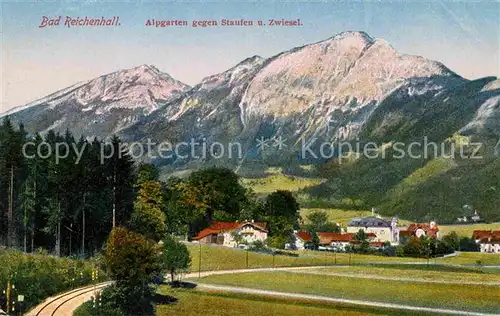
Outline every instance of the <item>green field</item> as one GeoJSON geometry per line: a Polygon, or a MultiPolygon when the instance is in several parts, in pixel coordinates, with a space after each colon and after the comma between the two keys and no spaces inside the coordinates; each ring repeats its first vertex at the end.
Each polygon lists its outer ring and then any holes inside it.
{"type": "Polygon", "coordinates": [[[471,237],[474,230],[500,230],[500,223],[494,223],[490,224],[484,224],[462,225],[439,225],[440,233],[441,236],[443,236],[451,232],[451,231],[455,231],[459,236],[467,237],[471,237]]]}
{"type": "Polygon", "coordinates": [[[205,283],[288,292],[319,295],[332,297],[372,301],[409,305],[413,306],[446,308],[464,311],[500,312],[500,287],[496,286],[422,283],[363,279],[344,277],[281,272],[269,272],[243,273],[227,275],[216,275],[203,278],[200,282],[205,283]]]}
{"type": "MultiPolygon", "coordinates": [[[[226,270],[255,268],[299,266],[350,265],[373,263],[394,263],[427,262],[426,259],[417,258],[395,257],[390,257],[371,255],[323,252],[317,251],[291,251],[285,252],[296,256],[282,255],[273,255],[248,251],[248,266],[247,263],[247,251],[239,249],[217,246],[201,245],[201,271],[226,270]]],[[[479,266],[478,261],[483,265],[500,265],[500,255],[494,254],[460,252],[457,256],[445,258],[433,258],[429,260],[430,265],[436,264],[465,265],[479,266]]],[[[199,271],[200,255],[200,246],[197,244],[187,244],[188,249],[192,258],[191,271],[199,271]]]]}
{"type": "Polygon", "coordinates": [[[452,257],[435,259],[436,263],[457,264],[466,264],[464,265],[477,264],[479,260],[482,265],[500,265],[500,255],[498,254],[487,253],[471,252],[460,252],[458,256],[452,257]]]}
{"type": "Polygon", "coordinates": [[[253,189],[255,193],[260,194],[268,194],[273,192],[277,190],[287,190],[293,192],[297,191],[304,188],[313,186],[322,183],[324,180],[316,178],[308,178],[292,176],[289,176],[277,173],[268,176],[264,178],[259,178],[253,179],[243,178],[242,181],[245,186],[253,189]]]}
{"type": "Polygon", "coordinates": [[[429,281],[458,282],[456,283],[475,282],[481,282],[489,284],[495,283],[500,285],[500,274],[496,271],[491,271],[488,269],[450,267],[448,266],[411,266],[404,269],[392,265],[387,267],[383,266],[353,266],[349,267],[343,266],[327,268],[308,269],[307,271],[301,271],[301,273],[313,273],[340,276],[371,278],[405,278],[403,279],[411,278],[422,282],[429,281]]]}
{"type": "Polygon", "coordinates": [[[357,210],[346,210],[331,208],[302,208],[300,212],[301,217],[303,218],[306,223],[308,223],[307,218],[308,215],[314,212],[319,211],[325,212],[328,216],[329,221],[334,223],[338,223],[345,227],[349,223],[351,219],[356,218],[363,217],[371,215],[371,211],[363,210],[355,211],[357,210]]]}
{"type": "Polygon", "coordinates": [[[297,316],[320,316],[343,315],[348,316],[371,315],[426,315],[423,313],[414,313],[395,310],[341,304],[323,303],[307,300],[303,300],[267,297],[263,296],[239,294],[224,292],[204,292],[196,290],[174,290],[164,286],[158,291],[162,294],[172,296],[178,299],[177,303],[166,305],[158,305],[156,315],[161,316],[171,315],[180,316],[197,316],[201,315],[220,316],[242,316],[255,315],[288,316],[292,315],[297,316]]]}
{"type": "MultiPolygon", "coordinates": [[[[298,256],[277,255],[273,257],[273,255],[254,252],[248,252],[248,267],[247,264],[247,251],[243,250],[219,246],[215,246],[201,245],[201,271],[226,270],[253,268],[258,268],[273,267],[273,260],[276,267],[297,266],[334,265],[334,264],[343,265],[376,262],[422,262],[426,260],[422,259],[410,258],[389,257],[370,255],[353,254],[351,255],[343,253],[333,254],[335,253],[312,251],[293,251],[287,252],[298,256]]],[[[200,246],[196,244],[187,244],[192,260],[191,271],[199,271],[200,253],[200,246]]]]}

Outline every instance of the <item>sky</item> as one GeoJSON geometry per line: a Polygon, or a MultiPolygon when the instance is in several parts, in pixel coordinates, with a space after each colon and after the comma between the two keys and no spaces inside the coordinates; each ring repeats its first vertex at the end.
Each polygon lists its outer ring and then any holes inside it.
{"type": "Polygon", "coordinates": [[[0,112],[22,105],[79,82],[121,69],[131,68],[144,64],[153,65],[180,81],[193,85],[210,75],[224,71],[246,58],[255,55],[269,57],[292,48],[323,40],[343,31],[364,31],[374,38],[383,38],[401,53],[417,55],[442,62],[449,68],[467,79],[475,79],[487,76],[500,76],[500,2],[396,1],[343,2],[339,1],[268,2],[150,1],[104,1],[27,2],[0,0],[1,72],[1,96],[0,112]],[[204,28],[182,27],[158,28],[145,26],[146,19],[161,20],[197,20],[244,19],[259,20],[300,18],[303,26],[293,27],[210,27],[204,28]],[[62,16],[61,25],[66,16],[95,18],[119,16],[121,25],[117,27],[39,27],[43,15],[52,18],[62,16]]]}

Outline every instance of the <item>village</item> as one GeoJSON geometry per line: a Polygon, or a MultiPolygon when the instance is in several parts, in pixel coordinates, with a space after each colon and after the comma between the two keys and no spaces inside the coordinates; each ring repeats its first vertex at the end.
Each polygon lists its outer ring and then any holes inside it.
{"type": "MultiPolygon", "coordinates": [[[[384,218],[377,214],[373,208],[371,216],[351,219],[346,228],[337,223],[338,232],[314,232],[306,230],[294,230],[292,240],[284,246],[289,250],[315,250],[337,252],[347,252],[352,251],[358,246],[363,243],[373,250],[377,250],[406,244],[413,238],[425,238],[438,240],[442,237],[436,220],[428,223],[412,223],[406,226],[401,226],[397,217],[389,218],[384,218]],[[317,235],[317,241],[314,240],[317,235]]],[[[246,221],[224,222],[215,221],[211,223],[209,227],[201,231],[191,239],[193,243],[220,245],[233,248],[248,248],[255,244],[265,245],[268,237],[267,222],[246,221]]],[[[500,231],[475,230],[470,238],[477,246],[478,251],[485,253],[500,253],[500,231]]]]}

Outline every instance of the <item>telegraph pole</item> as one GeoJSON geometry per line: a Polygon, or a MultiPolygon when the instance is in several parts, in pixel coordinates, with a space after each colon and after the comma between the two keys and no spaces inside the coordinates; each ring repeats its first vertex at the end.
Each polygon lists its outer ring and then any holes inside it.
{"type": "Polygon", "coordinates": [[[112,228],[115,228],[116,224],[116,161],[114,165],[113,178],[113,200],[112,221],[112,228]]]}
{"type": "MultiPolygon", "coordinates": [[[[199,244],[199,275],[198,277],[200,280],[201,276],[201,270],[202,254],[202,245],[200,241],[199,244]]],[[[173,283],[173,280],[172,281],[173,283]]]]}
{"type": "Polygon", "coordinates": [[[248,270],[249,266],[249,260],[247,259],[249,259],[248,255],[249,257],[248,249],[246,249],[246,267],[248,270]]]}
{"type": "Polygon", "coordinates": [[[13,193],[14,187],[13,189],[14,181],[14,170],[13,163],[11,163],[10,178],[10,182],[8,207],[8,211],[7,218],[8,216],[7,239],[7,247],[11,247],[12,245],[12,231],[13,211],[13,193]]]}
{"type": "Polygon", "coordinates": [[[82,258],[86,257],[85,256],[85,215],[86,197],[86,193],[84,193],[83,198],[82,218],[82,235],[81,246],[81,250],[82,258]]]}

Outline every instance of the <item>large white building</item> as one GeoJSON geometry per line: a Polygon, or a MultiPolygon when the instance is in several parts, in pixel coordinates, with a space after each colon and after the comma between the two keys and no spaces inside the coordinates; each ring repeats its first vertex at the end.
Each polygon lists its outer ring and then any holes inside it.
{"type": "Polygon", "coordinates": [[[362,229],[365,233],[369,234],[371,233],[376,235],[374,242],[390,242],[391,244],[395,244],[399,243],[399,237],[398,220],[397,218],[387,219],[382,218],[378,216],[370,216],[368,217],[360,218],[356,218],[351,220],[347,227],[347,233],[357,234],[362,229]]]}

